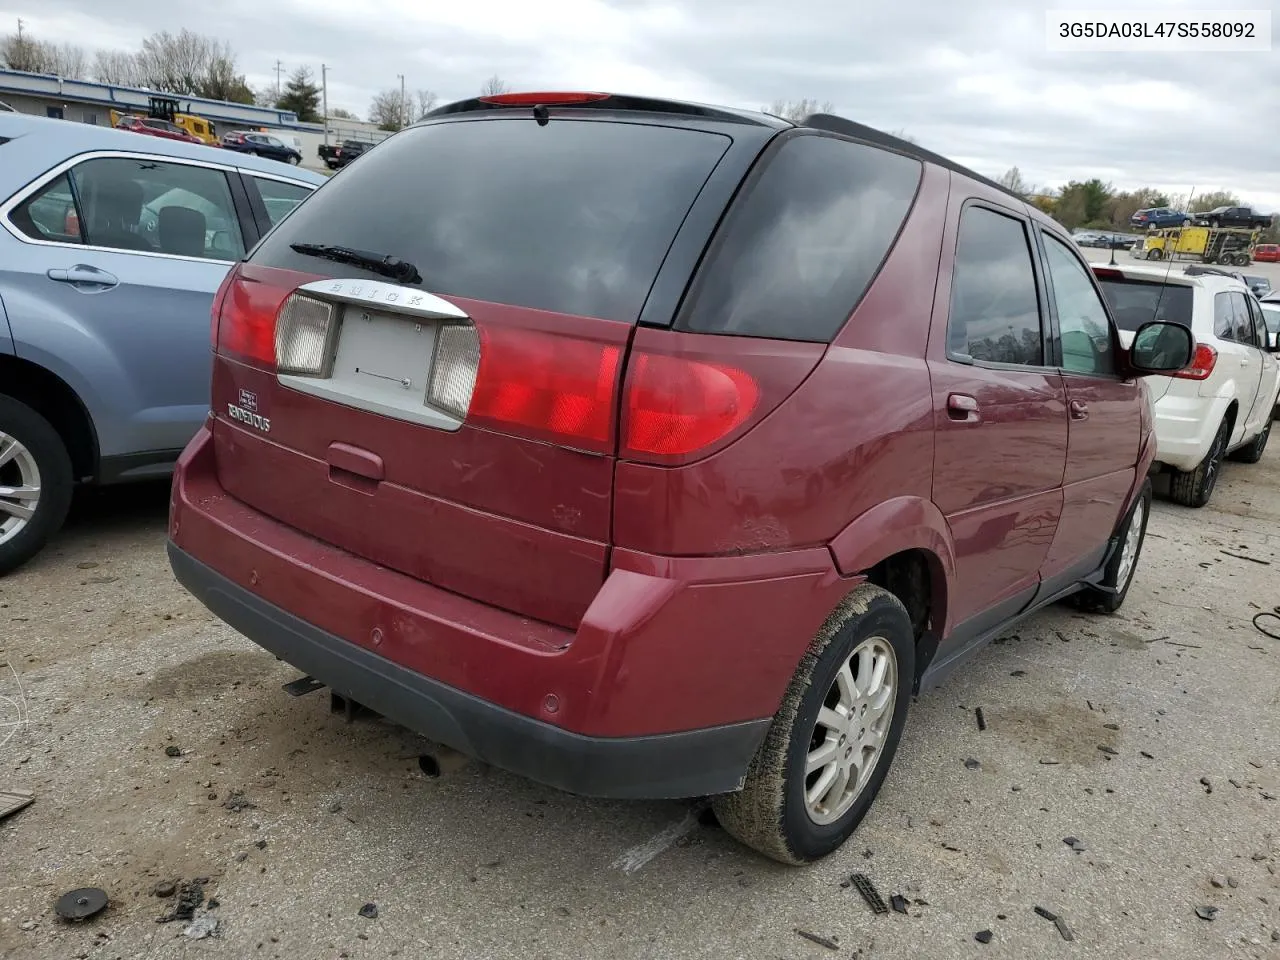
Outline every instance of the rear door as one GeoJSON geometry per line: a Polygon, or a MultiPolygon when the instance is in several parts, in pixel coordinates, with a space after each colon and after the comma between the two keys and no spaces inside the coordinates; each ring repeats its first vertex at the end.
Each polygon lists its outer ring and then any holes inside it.
{"type": "Polygon", "coordinates": [[[1098,568],[1135,479],[1144,399],[1140,382],[1119,376],[1116,361],[1118,339],[1090,269],[1069,246],[1047,231],[1039,231],[1047,272],[1050,305],[1055,322],[1058,358],[1066,389],[1069,418],[1069,435],[1063,486],[1063,514],[1043,571],[1045,581],[1060,587],[1098,568]]]}
{"type": "Polygon", "coordinates": [[[255,251],[228,299],[219,330],[235,316],[277,309],[292,288],[320,276],[328,280],[312,289],[336,323],[322,374],[275,374],[274,344],[265,344],[265,357],[217,360],[214,377],[215,445],[220,480],[228,492],[266,514],[348,552],[466,596],[546,622],[575,627],[605,578],[609,549],[619,385],[633,328],[656,303],[667,302],[667,321],[726,201],[771,131],[744,126],[741,134],[701,128],[693,121],[559,116],[544,125],[522,110],[430,122],[395,135],[288,216],[255,251]],[[298,252],[304,244],[337,245],[413,263],[421,280],[396,283],[368,269],[298,252]],[[670,282],[662,270],[678,259],[670,282]]]}
{"type": "Polygon", "coordinates": [[[1245,293],[1238,291],[1216,293],[1215,298],[1215,332],[1222,341],[1220,348],[1224,370],[1223,377],[1234,380],[1239,411],[1230,442],[1232,446],[1241,443],[1255,430],[1253,407],[1263,378],[1262,352],[1254,345],[1253,324],[1245,293]]]}
{"type": "Polygon", "coordinates": [[[1251,323],[1250,327],[1251,343],[1259,357],[1261,373],[1259,386],[1249,417],[1249,435],[1254,436],[1263,429],[1272,417],[1280,378],[1280,364],[1277,360],[1277,355],[1267,350],[1268,332],[1261,307],[1253,296],[1244,296],[1251,323]]]}
{"type": "Polygon", "coordinates": [[[19,200],[8,216],[25,244],[40,251],[6,278],[7,285],[20,288],[24,309],[12,316],[17,341],[44,344],[54,357],[82,372],[99,371],[90,386],[103,392],[94,405],[105,419],[96,425],[102,455],[153,455],[156,463],[168,462],[189,441],[207,414],[210,369],[208,317],[213,297],[229,266],[257,237],[245,203],[236,204],[232,190],[240,187],[223,168],[143,154],[87,157],[51,174],[19,200]],[[64,196],[75,200],[70,207],[57,201],[64,196]]]}
{"type": "Polygon", "coordinates": [[[993,203],[970,201],[960,211],[956,237],[943,245],[944,263],[954,259],[950,277],[940,277],[939,289],[950,293],[945,328],[935,319],[931,336],[930,365],[934,404],[935,445],[932,497],[950,524],[956,553],[955,636],[963,644],[1026,606],[1033,597],[1062,512],[1062,487],[1068,440],[1066,392],[1062,377],[1047,353],[1043,292],[1034,264],[1031,223],[1021,214],[993,203]]]}

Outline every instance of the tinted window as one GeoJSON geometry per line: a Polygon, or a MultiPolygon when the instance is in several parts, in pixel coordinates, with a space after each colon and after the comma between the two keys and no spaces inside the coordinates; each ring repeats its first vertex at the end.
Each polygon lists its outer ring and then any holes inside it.
{"type": "Polygon", "coordinates": [[[1060,331],[1064,369],[1079,373],[1105,375],[1114,374],[1115,368],[1110,327],[1105,307],[1090,278],[1089,272],[1064,244],[1052,236],[1044,235],[1047,260],[1060,331]]]}
{"type": "Polygon", "coordinates": [[[1214,335],[1220,339],[1229,340],[1236,340],[1235,326],[1236,322],[1230,293],[1217,293],[1214,300],[1214,335]]]}
{"type": "Polygon", "coordinates": [[[1043,339],[1037,290],[1026,229],[1021,221],[978,207],[969,207],[963,212],[959,228],[948,325],[948,354],[983,361],[1030,365],[1043,364],[1043,339]]]}
{"type": "Polygon", "coordinates": [[[58,177],[16,208],[10,215],[10,221],[22,232],[33,239],[75,243],[82,243],[81,229],[68,178],[65,174],[58,177]]]}
{"type": "Polygon", "coordinates": [[[1190,329],[1192,321],[1193,290],[1190,286],[1103,277],[1099,277],[1099,284],[1111,308],[1111,313],[1119,329],[1132,332],[1149,322],[1156,321],[1178,323],[1190,329]]]}
{"type": "Polygon", "coordinates": [[[244,255],[244,244],[225,175],[220,171],[193,165],[168,163],[151,159],[103,158],[82,162],[72,171],[84,218],[85,243],[97,246],[223,260],[236,260],[244,255]]]}
{"type": "Polygon", "coordinates": [[[848,318],[876,274],[912,204],[923,168],[917,161],[867,146],[827,137],[803,136],[790,139],[769,159],[759,178],[733,207],[693,293],[684,328],[696,331],[818,341],[830,340],[848,318]]]}
{"type": "Polygon", "coordinates": [[[256,185],[263,200],[271,224],[275,225],[310,195],[312,189],[296,184],[262,178],[254,177],[253,181],[256,185]]]}
{"type": "Polygon", "coordinates": [[[1235,340],[1242,344],[1260,346],[1260,342],[1254,332],[1252,318],[1249,309],[1247,296],[1242,293],[1231,293],[1232,307],[1235,319],[1235,340]]]}
{"type": "MultiPolygon", "coordinates": [[[[254,254],[257,262],[315,272],[326,268],[323,262],[297,255],[288,245],[297,242],[335,244],[392,255],[416,264],[431,292],[635,323],[674,235],[706,179],[731,142],[726,137],[703,132],[639,124],[558,119],[544,126],[524,117],[436,123],[408,130],[389,139],[288,219],[254,254]]],[[[360,273],[343,265],[344,274],[360,273]]]]}

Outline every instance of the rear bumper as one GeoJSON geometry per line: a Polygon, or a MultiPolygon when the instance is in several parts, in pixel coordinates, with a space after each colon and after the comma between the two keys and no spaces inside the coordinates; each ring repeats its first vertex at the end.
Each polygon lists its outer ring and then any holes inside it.
{"type": "Polygon", "coordinates": [[[614,738],[592,737],[570,732],[503,708],[429,678],[324,631],[266,601],[168,543],[169,559],[177,580],[217,616],[267,650],[344,695],[429,738],[511,772],[571,792],[590,796],[624,798],[700,796],[731,791],[741,786],[742,777],[770,722],[766,719],[665,735],[614,738]]]}
{"type": "Polygon", "coordinates": [[[639,798],[706,795],[737,790],[801,657],[829,613],[861,579],[840,577],[826,548],[731,557],[667,558],[614,549],[610,571],[575,631],[541,623],[407,577],[301,533],[231,497],[219,483],[210,432],[202,428],[178,462],[170,497],[170,559],[178,579],[217,615],[261,646],[348,697],[450,747],[555,787],[590,795],[639,798]]]}
{"type": "Polygon", "coordinates": [[[1207,455],[1221,423],[1229,401],[1197,396],[1179,396],[1172,386],[1154,405],[1155,425],[1157,444],[1156,461],[1183,472],[1193,471],[1207,455]]]}

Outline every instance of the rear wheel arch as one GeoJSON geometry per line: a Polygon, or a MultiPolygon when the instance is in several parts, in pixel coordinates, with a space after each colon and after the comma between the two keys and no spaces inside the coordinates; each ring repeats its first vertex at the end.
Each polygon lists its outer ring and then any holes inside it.
{"type": "Polygon", "coordinates": [[[60,377],[37,364],[12,356],[0,356],[0,393],[20,402],[36,411],[58,432],[70,455],[74,477],[79,480],[97,476],[99,464],[99,448],[97,434],[91,416],[78,394],[60,377]]]}

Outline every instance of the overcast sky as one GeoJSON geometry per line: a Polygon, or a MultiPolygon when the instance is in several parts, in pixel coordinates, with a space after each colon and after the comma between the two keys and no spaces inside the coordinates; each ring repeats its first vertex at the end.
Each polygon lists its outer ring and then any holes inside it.
{"type": "Polygon", "coordinates": [[[429,88],[446,101],[474,95],[494,72],[516,89],[590,89],[656,95],[757,108],[778,98],[830,100],[843,115],[886,130],[904,130],[924,145],[995,177],[1015,164],[1033,184],[1051,186],[1096,175],[1122,189],[1151,184],[1173,193],[1227,189],[1268,210],[1280,210],[1280,41],[1267,53],[1215,54],[1049,53],[1045,43],[1045,9],[1149,10],[1174,20],[1179,10],[1269,7],[1275,0],[1055,0],[487,0],[222,0],[221,4],[157,0],[0,0],[0,30],[11,32],[19,15],[34,36],[95,47],[133,48],[151,31],[186,28],[231,41],[251,86],[274,86],[276,59],[288,69],[329,64],[329,103],[365,115],[372,95],[405,77],[409,89],[429,88]]]}

